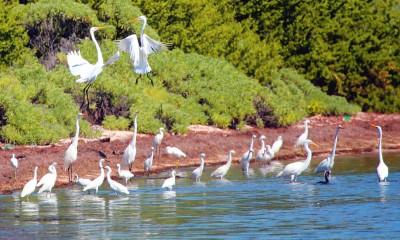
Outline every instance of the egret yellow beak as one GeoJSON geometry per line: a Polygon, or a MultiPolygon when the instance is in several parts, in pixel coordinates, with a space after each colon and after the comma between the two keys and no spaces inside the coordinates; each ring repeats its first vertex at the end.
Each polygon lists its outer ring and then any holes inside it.
{"type": "Polygon", "coordinates": [[[316,142],[311,141],[311,145],[312,144],[318,147],[320,146],[315,143],[316,142]]]}
{"type": "Polygon", "coordinates": [[[375,127],[377,127],[377,125],[371,124],[370,125],[370,126],[375,127]]]}
{"type": "Polygon", "coordinates": [[[136,18],[130,21],[133,22],[131,23],[138,21],[139,19],[140,18],[136,18]]]}

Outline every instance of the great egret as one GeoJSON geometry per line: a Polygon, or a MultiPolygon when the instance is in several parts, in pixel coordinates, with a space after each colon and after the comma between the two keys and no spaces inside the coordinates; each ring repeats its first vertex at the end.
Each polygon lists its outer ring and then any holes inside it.
{"type": "Polygon", "coordinates": [[[17,158],[16,158],[14,153],[13,153],[11,158],[10,161],[11,167],[13,168],[14,174],[14,178],[16,181],[16,175],[18,166],[18,162],[17,158]]]}
{"type": "MultiPolygon", "coordinates": [[[[337,143],[338,138],[339,130],[344,128],[340,125],[338,125],[336,129],[334,141],[333,148],[331,152],[331,155],[326,158],[322,161],[320,163],[314,171],[314,173],[326,172],[329,171],[330,174],[331,172],[333,168],[335,155],[335,154],[337,143]]],[[[330,175],[329,173],[329,177],[330,175]]]]}
{"type": "Polygon", "coordinates": [[[95,65],[91,64],[85,59],[81,55],[80,51],[72,51],[68,53],[67,58],[68,63],[70,72],[75,76],[80,76],[80,78],[75,82],[80,83],[87,83],[83,90],[83,101],[80,107],[81,111],[85,103],[85,96],[87,100],[87,105],[89,104],[88,91],[91,86],[98,76],[102,71],[104,67],[116,61],[120,56],[119,51],[113,56],[105,63],[103,63],[103,59],[101,50],[99,45],[94,35],[95,31],[106,28],[104,25],[100,27],[90,27],[90,35],[92,40],[95,45],[97,52],[98,60],[95,65]]]}
{"type": "Polygon", "coordinates": [[[265,150],[265,142],[263,141],[267,138],[263,135],[261,136],[260,137],[261,147],[259,151],[256,154],[255,160],[257,161],[261,161],[264,156],[265,150]]]}
{"type": "Polygon", "coordinates": [[[42,177],[37,185],[37,187],[41,187],[38,192],[38,194],[42,193],[43,192],[47,192],[46,195],[47,197],[47,193],[49,193],[51,198],[51,191],[55,184],[57,177],[57,172],[55,166],[57,166],[57,163],[54,162],[54,163],[50,165],[48,169],[51,172],[46,174],[42,177]]]}
{"type": "Polygon", "coordinates": [[[277,177],[282,177],[280,176],[287,177],[291,176],[291,181],[297,181],[297,176],[301,174],[303,171],[307,169],[311,161],[312,155],[312,153],[309,147],[309,144],[312,144],[318,146],[317,144],[312,141],[308,139],[304,142],[304,149],[305,149],[307,153],[307,157],[305,161],[300,161],[288,164],[284,168],[280,173],[278,173],[277,177]]]}
{"type": "Polygon", "coordinates": [[[282,136],[278,136],[278,137],[273,144],[271,148],[275,155],[277,155],[278,151],[279,151],[283,144],[283,141],[282,136]]]}
{"type": "Polygon", "coordinates": [[[149,158],[147,158],[144,162],[144,171],[148,173],[147,174],[149,177],[151,167],[152,167],[153,160],[154,154],[154,147],[151,147],[151,152],[149,158]]]}
{"type": "Polygon", "coordinates": [[[138,112],[135,112],[134,119],[134,130],[131,142],[129,144],[124,151],[121,161],[122,168],[123,167],[129,166],[129,171],[132,171],[132,166],[136,158],[136,151],[137,153],[136,147],[137,127],[137,122],[138,112]]]}
{"type": "Polygon", "coordinates": [[[176,156],[178,159],[176,163],[176,168],[180,167],[179,166],[179,162],[180,158],[185,158],[186,156],[186,154],[178,148],[177,147],[173,147],[167,146],[166,149],[166,151],[168,154],[176,156]]]}
{"type": "Polygon", "coordinates": [[[138,21],[142,21],[143,23],[140,34],[140,44],[135,33],[121,40],[117,40],[117,43],[119,50],[129,53],[131,61],[134,67],[133,71],[140,75],[136,80],[136,85],[143,74],[146,74],[151,81],[152,87],[154,84],[152,78],[148,75],[152,70],[148,62],[148,55],[159,51],[171,46],[171,44],[157,41],[144,34],[144,29],[148,19],[144,16],[140,16],[140,17],[133,19],[132,22],[138,21]]]}
{"type": "Polygon", "coordinates": [[[194,170],[190,176],[190,178],[196,181],[196,182],[200,181],[201,176],[203,172],[204,166],[204,159],[206,155],[203,153],[201,153],[200,156],[201,163],[199,167],[194,170]]]}
{"type": "Polygon", "coordinates": [[[74,174],[74,179],[76,183],[76,185],[83,187],[85,187],[90,184],[91,180],[90,179],[78,178],[80,177],[76,174],[74,174]]]}
{"type": "Polygon", "coordinates": [[[156,154],[158,149],[158,155],[160,158],[160,146],[164,135],[163,132],[164,128],[160,127],[162,128],[159,128],[159,133],[157,134],[156,135],[153,140],[153,144],[152,146],[154,147],[156,154]]]}
{"type": "Polygon", "coordinates": [[[266,145],[266,148],[265,148],[263,156],[259,159],[259,160],[261,164],[261,165],[265,165],[270,164],[270,161],[274,158],[275,154],[273,150],[271,149],[270,145],[266,145]]]}
{"type": "Polygon", "coordinates": [[[375,127],[377,131],[379,134],[379,164],[377,168],[377,172],[378,180],[381,182],[386,182],[389,173],[389,169],[388,168],[384,162],[382,152],[382,130],[380,126],[375,125],[371,124],[371,126],[375,127]]]}
{"type": "Polygon", "coordinates": [[[79,118],[80,120],[81,116],[85,116],[87,114],[79,113],[78,113],[75,124],[76,126],[76,132],[72,142],[66,151],[64,157],[64,170],[68,170],[68,173],[69,181],[72,182],[72,165],[77,159],[77,154],[78,150],[77,150],[79,135],[79,118]]]}
{"type": "Polygon", "coordinates": [[[307,140],[308,136],[308,124],[310,124],[310,122],[307,118],[304,122],[305,129],[303,133],[299,136],[294,146],[297,147],[303,145],[303,143],[307,140]]]}
{"type": "Polygon", "coordinates": [[[91,183],[86,186],[83,190],[83,191],[87,191],[93,189],[95,189],[95,195],[97,195],[98,189],[102,184],[104,180],[104,170],[102,164],[105,160],[104,159],[100,159],[99,164],[100,172],[100,176],[95,179],[91,181],[91,183]]]}
{"type": "Polygon", "coordinates": [[[134,174],[131,172],[127,170],[121,170],[121,165],[119,164],[117,164],[118,173],[119,177],[125,180],[127,186],[128,181],[134,177],[134,174]]]}
{"type": "Polygon", "coordinates": [[[33,179],[32,179],[25,184],[21,193],[21,197],[23,198],[23,197],[27,196],[27,200],[29,201],[29,197],[35,190],[37,183],[37,172],[38,168],[37,165],[34,169],[34,175],[33,179]]]}
{"type": "Polygon", "coordinates": [[[110,167],[109,166],[103,167],[108,170],[107,173],[107,180],[110,187],[114,192],[116,196],[118,193],[122,193],[129,194],[129,192],[126,186],[124,186],[121,184],[111,179],[111,175],[110,177],[112,171],[110,167]]]}
{"type": "Polygon", "coordinates": [[[172,189],[172,188],[175,184],[175,176],[176,172],[174,171],[171,172],[172,177],[169,178],[165,180],[162,186],[162,188],[167,188],[170,192],[172,189]]]}
{"type": "Polygon", "coordinates": [[[254,142],[255,137],[256,139],[256,135],[253,134],[251,137],[251,140],[249,150],[245,152],[242,156],[241,160],[240,161],[242,165],[242,168],[243,172],[247,174],[249,167],[250,162],[252,158],[254,150],[253,148],[254,142]]]}
{"type": "Polygon", "coordinates": [[[234,150],[230,150],[229,152],[229,156],[228,160],[226,164],[218,168],[212,173],[211,174],[212,177],[223,179],[226,174],[228,171],[230,167],[232,160],[232,156],[235,152],[234,150]]]}

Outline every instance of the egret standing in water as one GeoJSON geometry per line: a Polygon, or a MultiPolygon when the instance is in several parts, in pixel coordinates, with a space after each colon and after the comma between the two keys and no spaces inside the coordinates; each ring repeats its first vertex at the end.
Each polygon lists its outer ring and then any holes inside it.
{"type": "Polygon", "coordinates": [[[172,188],[175,184],[175,176],[176,172],[174,171],[172,171],[171,174],[172,176],[164,181],[163,186],[162,184],[162,188],[166,188],[170,191],[172,191],[172,188]]]}
{"type": "Polygon", "coordinates": [[[132,166],[136,158],[136,152],[137,152],[136,148],[137,128],[137,122],[138,112],[135,112],[134,119],[134,130],[131,142],[129,144],[126,148],[123,154],[121,162],[122,167],[126,167],[127,166],[129,167],[129,171],[132,171],[132,166]]]}
{"type": "Polygon", "coordinates": [[[377,168],[377,174],[379,182],[386,182],[389,173],[389,169],[388,168],[384,162],[382,152],[382,130],[380,126],[375,125],[371,124],[371,126],[375,127],[377,131],[379,134],[379,141],[378,145],[379,149],[379,164],[377,168]]]}
{"type": "Polygon", "coordinates": [[[125,180],[126,185],[127,185],[129,180],[131,180],[134,176],[135,175],[131,172],[126,170],[121,170],[121,168],[120,164],[117,164],[118,173],[119,177],[125,180]]]}
{"type": "Polygon", "coordinates": [[[100,172],[100,176],[95,179],[83,189],[83,191],[87,191],[93,189],[95,189],[95,195],[97,195],[98,189],[102,184],[104,180],[105,174],[104,175],[104,170],[102,164],[105,160],[104,159],[100,159],[99,164],[100,172]]]}
{"type": "Polygon", "coordinates": [[[85,116],[87,114],[78,113],[75,123],[76,127],[76,132],[72,142],[66,151],[64,157],[64,170],[67,170],[68,172],[69,181],[72,182],[72,165],[77,159],[77,155],[78,151],[77,146],[78,148],[79,130],[79,118],[80,120],[81,116],[85,116]]]}
{"type": "Polygon", "coordinates": [[[231,165],[232,160],[232,156],[235,152],[234,150],[230,150],[228,160],[226,164],[218,168],[212,173],[211,174],[212,177],[223,179],[224,177],[227,173],[231,165]]]}
{"type": "Polygon", "coordinates": [[[57,164],[55,161],[54,163],[50,165],[48,169],[51,172],[46,174],[42,177],[37,185],[37,187],[43,186],[39,189],[38,194],[39,194],[43,192],[47,192],[46,195],[46,197],[49,193],[51,198],[51,191],[55,184],[57,177],[57,172],[55,166],[57,166],[57,164]]]}
{"type": "Polygon", "coordinates": [[[32,179],[25,184],[23,189],[21,193],[21,197],[23,198],[23,197],[27,196],[27,200],[29,201],[29,197],[35,190],[37,183],[37,172],[38,168],[37,165],[34,169],[34,175],[33,179],[32,179]]]}
{"type": "Polygon", "coordinates": [[[76,183],[76,185],[83,187],[85,187],[90,184],[91,180],[89,179],[79,178],[78,174],[74,174],[74,179],[76,183]]]}
{"type": "Polygon", "coordinates": [[[121,184],[111,179],[111,175],[110,177],[112,171],[110,167],[109,166],[103,167],[108,170],[107,173],[107,180],[110,187],[114,192],[116,196],[118,193],[122,193],[129,194],[129,192],[126,186],[124,186],[121,184]]]}
{"type": "Polygon", "coordinates": [[[303,133],[299,136],[294,146],[297,147],[303,145],[303,143],[307,140],[308,136],[308,125],[310,122],[307,118],[304,122],[305,129],[303,133]]]}
{"type": "Polygon", "coordinates": [[[88,93],[89,89],[98,76],[102,71],[104,67],[116,61],[120,57],[119,51],[113,56],[104,64],[103,59],[102,53],[99,45],[94,35],[95,31],[106,28],[107,27],[103,26],[99,27],[90,27],[90,35],[92,40],[95,45],[97,52],[98,60],[95,65],[91,64],[85,59],[81,56],[80,51],[73,51],[67,54],[67,58],[69,69],[73,76],[80,76],[80,79],[76,80],[77,83],[88,83],[83,90],[83,101],[80,107],[81,111],[85,103],[85,96],[87,101],[87,105],[89,105],[89,100],[88,93]]]}
{"type": "Polygon", "coordinates": [[[185,158],[186,156],[186,155],[183,151],[176,147],[172,147],[168,146],[166,147],[166,151],[168,154],[176,156],[178,160],[177,160],[176,164],[176,168],[180,167],[179,166],[179,162],[180,158],[185,158]]]}
{"type": "Polygon", "coordinates": [[[254,140],[256,137],[257,136],[253,134],[251,137],[251,141],[250,145],[249,150],[245,152],[242,156],[241,161],[240,159],[242,166],[242,171],[246,174],[248,173],[249,165],[253,155],[254,151],[253,147],[254,141],[254,140]]]}
{"type": "Polygon", "coordinates": [[[14,174],[14,178],[16,181],[16,175],[18,166],[18,162],[17,158],[16,158],[14,153],[13,153],[11,158],[10,161],[11,167],[13,168],[14,174]]]}
{"type": "Polygon", "coordinates": [[[201,153],[200,156],[201,163],[199,167],[194,170],[191,175],[190,178],[195,180],[196,182],[200,181],[201,176],[203,172],[204,166],[204,159],[206,155],[203,153],[201,153]]]}
{"type": "Polygon", "coordinates": [[[140,17],[133,19],[132,22],[141,21],[143,22],[142,27],[140,33],[140,43],[135,33],[121,40],[118,40],[117,43],[119,50],[129,53],[131,61],[134,67],[133,71],[140,75],[136,80],[136,85],[143,74],[146,74],[150,80],[153,87],[154,85],[152,78],[150,78],[149,74],[152,70],[148,62],[148,55],[152,54],[171,46],[171,44],[157,41],[144,34],[144,30],[148,19],[144,16],[140,16],[140,17]]]}
{"type": "Polygon", "coordinates": [[[255,160],[258,161],[262,161],[263,156],[264,158],[265,148],[265,144],[264,140],[267,138],[263,135],[259,137],[261,145],[261,146],[260,150],[256,153],[255,160]]]}
{"type": "Polygon", "coordinates": [[[338,125],[336,129],[336,130],[333,147],[333,148],[331,153],[332,154],[322,161],[320,163],[314,171],[314,173],[319,173],[324,172],[324,176],[326,171],[330,172],[329,173],[328,177],[329,176],[331,175],[331,172],[333,168],[334,162],[335,154],[337,143],[338,138],[339,130],[344,128],[340,125],[338,125]]]}
{"type": "Polygon", "coordinates": [[[144,162],[144,171],[147,172],[147,176],[151,175],[150,174],[150,171],[152,166],[154,155],[154,147],[151,147],[151,150],[149,158],[147,158],[144,162]]]}
{"type": "Polygon", "coordinates": [[[309,143],[317,146],[319,146],[312,141],[308,139],[304,142],[304,149],[305,149],[307,153],[307,157],[305,161],[300,161],[288,164],[284,168],[280,173],[278,173],[277,177],[282,177],[280,176],[287,177],[291,176],[291,181],[293,182],[297,181],[297,176],[301,174],[303,171],[307,169],[311,161],[312,155],[312,153],[309,147],[309,143]]]}

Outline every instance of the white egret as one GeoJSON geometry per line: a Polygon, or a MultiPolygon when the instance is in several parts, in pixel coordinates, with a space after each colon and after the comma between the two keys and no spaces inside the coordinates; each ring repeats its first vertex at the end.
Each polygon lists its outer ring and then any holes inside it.
{"type": "Polygon", "coordinates": [[[223,179],[224,177],[227,173],[230,167],[232,160],[232,156],[235,152],[234,150],[230,150],[229,153],[229,155],[227,163],[225,165],[221,166],[218,168],[212,173],[211,174],[212,177],[223,179]]]}
{"type": "MultiPolygon", "coordinates": [[[[320,163],[314,171],[314,173],[319,173],[329,171],[329,173],[332,171],[334,163],[335,154],[337,143],[338,138],[339,130],[344,128],[340,125],[338,125],[336,129],[334,141],[333,148],[331,152],[331,155],[326,158],[322,161],[320,163]]],[[[329,174],[329,176],[331,175],[329,174]]]]}
{"type": "Polygon", "coordinates": [[[76,184],[77,185],[83,187],[85,187],[90,184],[91,180],[90,179],[80,178],[79,177],[77,174],[74,174],[75,178],[74,177],[76,184]]]}
{"type": "Polygon", "coordinates": [[[37,165],[34,169],[34,175],[33,179],[32,179],[25,184],[21,193],[21,197],[23,198],[23,197],[27,196],[27,200],[29,201],[29,197],[35,190],[37,183],[37,172],[38,168],[37,165]]]}
{"type": "Polygon", "coordinates": [[[137,122],[138,112],[135,112],[134,119],[134,130],[131,142],[129,144],[124,151],[121,161],[122,168],[128,166],[129,171],[132,171],[132,166],[136,158],[136,152],[137,152],[136,148],[137,128],[137,122]]]}
{"type": "Polygon", "coordinates": [[[271,148],[275,155],[277,155],[278,151],[279,151],[283,144],[283,141],[282,136],[278,136],[278,137],[274,142],[271,148]]]}
{"type": "Polygon", "coordinates": [[[159,127],[159,133],[157,134],[156,135],[153,140],[153,146],[155,150],[156,154],[158,149],[158,155],[160,158],[160,146],[164,135],[163,130],[165,129],[161,127],[160,129],[159,127]]]}
{"type": "Polygon", "coordinates": [[[183,151],[176,147],[172,147],[168,146],[166,147],[166,151],[168,154],[176,156],[178,159],[176,163],[176,168],[180,167],[179,166],[179,162],[180,158],[185,158],[186,156],[186,155],[183,151]]]}
{"type": "Polygon", "coordinates": [[[297,181],[297,176],[301,174],[303,171],[307,169],[311,161],[312,155],[312,153],[309,147],[309,143],[317,146],[319,146],[312,141],[308,139],[304,142],[304,149],[305,149],[307,153],[307,157],[305,161],[300,161],[288,164],[284,168],[280,173],[278,173],[277,177],[282,177],[280,176],[287,177],[291,176],[291,181],[297,181]]]}
{"type": "Polygon", "coordinates": [[[143,74],[146,74],[151,81],[152,87],[154,84],[152,78],[148,75],[152,70],[148,62],[148,55],[159,51],[171,46],[171,44],[157,41],[144,34],[144,30],[148,19],[144,16],[140,16],[140,17],[133,19],[132,22],[138,21],[142,21],[143,23],[140,34],[140,44],[135,33],[121,40],[117,40],[117,43],[119,50],[129,53],[131,61],[134,67],[133,71],[140,75],[136,80],[136,85],[143,74]]]}
{"type": "Polygon", "coordinates": [[[83,101],[80,107],[81,110],[85,103],[85,96],[87,100],[87,105],[89,104],[88,91],[91,86],[98,76],[102,71],[104,67],[114,62],[118,59],[120,55],[119,51],[113,56],[105,63],[103,63],[103,59],[101,50],[99,45],[94,35],[94,32],[101,29],[106,28],[104,25],[100,27],[90,27],[90,35],[93,42],[96,48],[97,52],[98,60],[95,65],[91,64],[85,59],[81,55],[80,51],[72,51],[68,53],[67,58],[68,63],[70,72],[75,76],[80,76],[80,78],[75,82],[80,83],[88,83],[83,90],[83,101]]]}
{"type": "Polygon", "coordinates": [[[104,180],[105,174],[104,175],[104,170],[102,164],[105,160],[104,159],[100,159],[99,164],[100,172],[100,176],[95,179],[91,181],[91,183],[86,186],[83,190],[83,191],[87,191],[93,189],[95,189],[95,195],[97,195],[98,189],[102,184],[104,180]]]}
{"type": "Polygon", "coordinates": [[[174,171],[171,172],[172,177],[169,178],[165,180],[162,186],[162,188],[167,188],[170,192],[172,189],[172,188],[175,184],[175,176],[176,172],[174,171]]]}
{"type": "Polygon", "coordinates": [[[382,130],[380,126],[375,125],[371,124],[371,126],[375,127],[377,131],[379,134],[379,164],[377,168],[377,172],[378,180],[381,182],[386,182],[389,173],[389,169],[388,168],[384,162],[382,152],[382,130]]]}
{"type": "Polygon", "coordinates": [[[13,168],[14,174],[14,179],[16,179],[16,175],[18,166],[18,162],[17,158],[16,158],[14,153],[13,153],[11,158],[10,161],[11,167],[13,168]]]}
{"type": "Polygon", "coordinates": [[[262,157],[263,158],[259,158],[261,159],[259,160],[262,165],[266,165],[271,163],[269,162],[274,158],[275,154],[273,150],[271,149],[270,145],[266,145],[266,149],[265,147],[264,153],[262,157]]]}
{"type": "Polygon", "coordinates": [[[77,155],[78,151],[77,149],[78,145],[79,133],[79,118],[80,120],[81,116],[85,116],[87,114],[79,113],[78,113],[75,124],[76,126],[76,130],[75,135],[72,141],[72,142],[66,151],[64,157],[64,170],[67,170],[68,172],[69,181],[72,182],[72,165],[77,159],[77,155]]]}
{"type": "Polygon", "coordinates": [[[51,191],[55,184],[57,177],[57,172],[55,166],[57,166],[57,164],[55,161],[54,163],[50,165],[48,169],[51,172],[46,174],[42,177],[37,185],[37,187],[41,187],[38,192],[38,194],[42,193],[43,192],[47,192],[46,195],[46,197],[49,192],[51,198],[51,191]]]}
{"type": "Polygon", "coordinates": [[[122,193],[129,194],[129,192],[126,186],[124,186],[121,184],[111,179],[111,175],[110,177],[112,171],[110,167],[109,166],[103,167],[108,170],[107,173],[107,180],[110,187],[114,192],[116,196],[118,193],[122,193]]]}
{"type": "Polygon", "coordinates": [[[154,147],[151,147],[151,152],[149,158],[147,158],[144,162],[144,171],[148,173],[147,174],[149,177],[151,167],[152,167],[153,160],[154,154],[154,147]]]}
{"type": "Polygon", "coordinates": [[[190,176],[190,178],[196,181],[196,182],[200,181],[201,176],[203,172],[204,166],[204,159],[206,155],[203,153],[201,153],[200,156],[201,163],[199,167],[194,170],[190,176]]]}
{"type": "Polygon", "coordinates": [[[303,145],[303,143],[307,140],[308,136],[308,124],[310,124],[310,122],[307,118],[304,122],[305,129],[303,133],[299,136],[294,146],[297,147],[303,145]]]}
{"type": "Polygon", "coordinates": [[[265,150],[265,142],[263,141],[267,138],[263,135],[261,136],[260,137],[261,147],[259,151],[256,154],[255,160],[257,161],[261,161],[264,156],[265,150]]]}
{"type": "Polygon", "coordinates": [[[256,138],[256,135],[253,134],[251,137],[251,140],[249,150],[245,152],[242,156],[241,160],[240,161],[242,165],[242,168],[243,172],[247,174],[249,167],[250,162],[252,158],[254,151],[253,147],[254,143],[254,139],[256,138]]]}
{"type": "Polygon", "coordinates": [[[131,172],[127,170],[121,170],[121,165],[119,164],[117,164],[118,173],[119,177],[125,180],[127,186],[128,181],[134,177],[134,174],[131,172]]]}

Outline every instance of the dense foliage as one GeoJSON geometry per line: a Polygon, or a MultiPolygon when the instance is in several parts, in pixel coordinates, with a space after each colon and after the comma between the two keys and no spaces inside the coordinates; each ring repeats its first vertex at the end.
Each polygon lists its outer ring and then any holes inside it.
{"type": "MultiPolygon", "coordinates": [[[[155,133],[161,125],[172,132],[185,133],[189,124],[204,124],[241,129],[246,123],[264,127],[276,127],[290,125],[308,116],[318,114],[330,115],[353,114],[361,109],[357,106],[349,103],[342,97],[328,95],[309,81],[307,76],[315,82],[315,76],[307,72],[303,66],[291,64],[286,53],[288,46],[283,44],[284,38],[277,38],[279,29],[270,29],[270,34],[265,34],[266,29],[261,27],[259,19],[251,17],[252,12],[239,11],[244,3],[226,0],[218,2],[206,1],[159,1],[133,2],[126,0],[81,1],[63,0],[44,0],[19,3],[1,3],[1,30],[0,67],[5,70],[0,72],[0,141],[22,144],[46,144],[71,135],[75,130],[75,120],[82,98],[83,85],[78,84],[67,68],[66,53],[79,48],[83,57],[92,63],[97,62],[97,54],[89,35],[89,27],[103,25],[109,28],[95,32],[105,60],[117,52],[115,41],[140,30],[141,24],[129,21],[145,12],[150,17],[145,32],[153,38],[173,43],[175,49],[151,55],[149,60],[153,70],[154,88],[144,75],[136,86],[135,80],[138,76],[132,71],[128,55],[124,53],[116,63],[104,69],[90,90],[90,104],[87,117],[81,121],[83,135],[93,135],[88,122],[99,124],[111,129],[129,129],[132,125],[134,112],[139,111],[139,131],[155,133]],[[153,26],[158,29],[159,37],[153,26]],[[283,68],[290,65],[295,68],[283,68]]],[[[385,71],[376,65],[376,71],[385,71]]],[[[391,84],[393,93],[398,90],[391,84]]],[[[370,103],[375,101],[371,94],[370,103]]],[[[390,101],[398,101],[393,96],[390,101]]]]}

